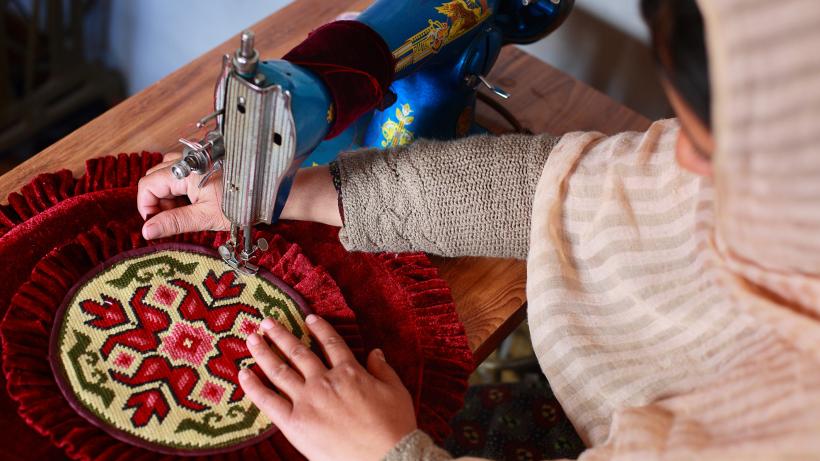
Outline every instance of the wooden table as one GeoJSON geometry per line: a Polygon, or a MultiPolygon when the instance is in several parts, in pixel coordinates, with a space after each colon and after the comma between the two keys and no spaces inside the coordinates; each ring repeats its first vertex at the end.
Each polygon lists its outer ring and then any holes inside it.
{"type": "MultiPolygon", "coordinates": [[[[38,154],[0,178],[0,198],[19,189],[36,174],[67,168],[80,175],[86,158],[125,152],[180,150],[177,140],[194,121],[211,110],[213,86],[224,53],[233,51],[238,40],[236,36],[117,106],[38,154]]],[[[505,48],[490,77],[514,95],[504,104],[525,126],[536,132],[561,133],[578,130],[597,130],[606,133],[646,129],[649,121],[582,83],[512,47],[505,48]]],[[[450,284],[457,309],[465,326],[477,362],[482,361],[525,317],[525,264],[521,261],[481,258],[434,259],[443,276],[450,284]]],[[[364,9],[372,0],[298,0],[254,25],[258,48],[263,58],[281,57],[304,38],[312,28],[329,21],[342,12],[364,9]]],[[[505,121],[481,105],[477,112],[480,123],[496,131],[509,130],[505,121]]]]}

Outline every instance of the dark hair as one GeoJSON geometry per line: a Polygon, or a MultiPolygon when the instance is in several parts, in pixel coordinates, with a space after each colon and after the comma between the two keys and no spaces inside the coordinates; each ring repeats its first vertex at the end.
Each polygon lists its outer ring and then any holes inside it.
{"type": "Polygon", "coordinates": [[[650,28],[653,53],[660,66],[665,77],[695,113],[707,126],[711,126],[711,96],[703,19],[695,0],[642,0],[641,7],[644,18],[650,28]]]}

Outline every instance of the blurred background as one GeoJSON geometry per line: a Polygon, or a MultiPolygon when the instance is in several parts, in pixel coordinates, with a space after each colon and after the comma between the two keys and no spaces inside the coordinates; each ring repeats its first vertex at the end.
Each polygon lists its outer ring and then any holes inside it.
{"type": "MultiPolygon", "coordinates": [[[[138,92],[255,22],[290,3],[285,0],[0,0],[0,172],[5,171],[81,126],[125,98],[138,92]]],[[[576,8],[567,21],[558,31],[540,42],[522,48],[538,58],[566,72],[652,119],[664,117],[671,113],[657,81],[647,46],[648,34],[640,16],[638,0],[576,0],[576,8]]]]}

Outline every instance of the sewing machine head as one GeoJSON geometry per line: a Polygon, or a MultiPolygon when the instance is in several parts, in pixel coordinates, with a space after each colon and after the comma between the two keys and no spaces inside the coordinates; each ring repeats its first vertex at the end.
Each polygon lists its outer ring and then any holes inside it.
{"type": "Polygon", "coordinates": [[[174,176],[181,180],[193,172],[203,175],[200,185],[209,180],[214,171],[222,170],[223,188],[222,211],[231,223],[230,239],[218,249],[226,263],[243,272],[253,274],[258,268],[249,261],[256,251],[268,249],[264,238],[254,242],[251,237],[254,224],[271,222],[274,216],[274,208],[280,183],[292,164],[296,150],[296,133],[291,106],[291,94],[279,85],[268,83],[266,75],[258,71],[259,56],[254,47],[254,34],[248,30],[242,34],[240,46],[233,55],[225,55],[215,94],[215,111],[198,122],[199,128],[213,121],[217,125],[200,141],[179,140],[185,145],[182,158],[172,169],[174,176]]]}

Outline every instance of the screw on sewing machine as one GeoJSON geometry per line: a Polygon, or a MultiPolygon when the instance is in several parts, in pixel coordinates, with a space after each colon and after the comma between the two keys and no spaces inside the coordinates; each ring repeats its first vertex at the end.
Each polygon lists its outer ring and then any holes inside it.
{"type": "Polygon", "coordinates": [[[237,50],[233,58],[233,62],[236,72],[244,76],[250,75],[255,73],[259,58],[258,51],[254,49],[255,40],[255,36],[252,31],[246,30],[241,34],[240,41],[240,46],[237,50]]]}
{"type": "MultiPolygon", "coordinates": [[[[171,171],[175,178],[180,179],[184,179],[192,173],[209,176],[214,171],[220,168],[220,160],[224,154],[225,149],[222,135],[216,131],[211,131],[202,139],[198,141],[191,141],[183,138],[178,141],[186,147],[183,148],[182,159],[171,167],[171,171]]],[[[205,184],[201,180],[200,185],[205,184]]],[[[207,177],[202,179],[207,180],[207,177]]]]}

